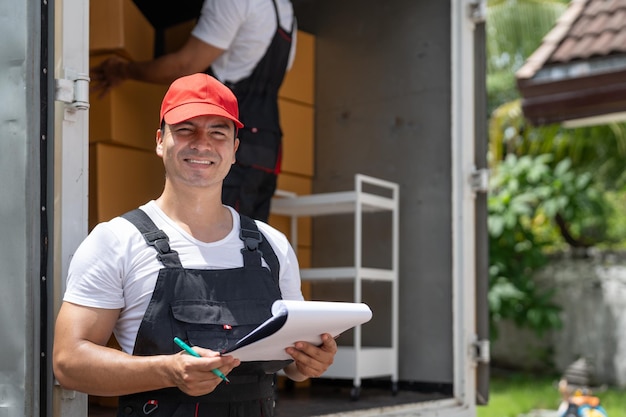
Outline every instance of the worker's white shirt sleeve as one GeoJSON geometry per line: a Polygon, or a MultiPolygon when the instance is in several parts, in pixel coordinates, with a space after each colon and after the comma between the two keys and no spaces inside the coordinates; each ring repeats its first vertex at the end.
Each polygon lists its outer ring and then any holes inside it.
{"type": "MultiPolygon", "coordinates": [[[[211,66],[216,77],[223,82],[236,82],[249,76],[265,53],[277,28],[275,10],[271,0],[205,0],[200,17],[192,32],[193,36],[210,45],[224,50],[223,54],[219,56],[211,66]]],[[[287,0],[276,0],[280,18],[281,27],[287,31],[291,30],[294,20],[292,4],[287,0]]],[[[294,28],[294,33],[288,68],[290,68],[294,58],[296,42],[294,28]]]]}
{"type": "Polygon", "coordinates": [[[200,17],[195,27],[192,32],[193,35],[201,40],[218,48],[226,50],[230,48],[240,28],[246,22],[249,6],[249,2],[240,0],[222,1],[224,0],[205,0],[202,8],[200,17]]]}
{"type": "MultiPolygon", "coordinates": [[[[157,260],[155,248],[149,246],[134,225],[119,217],[95,227],[77,250],[70,264],[64,301],[84,306],[107,309],[120,309],[120,315],[114,333],[123,350],[128,353],[132,352],[137,332],[151,298],[159,271],[164,266],[157,260]]],[[[171,247],[178,252],[183,267],[191,269],[222,269],[243,267],[242,249],[244,244],[239,237],[239,215],[230,207],[233,218],[233,230],[223,240],[209,243],[198,241],[184,231],[161,211],[152,200],[142,207],[158,227],[168,235],[171,247]]],[[[283,299],[302,300],[301,286],[298,262],[291,245],[283,234],[265,223],[257,222],[260,231],[266,236],[277,256],[280,264],[279,285],[283,299]]]]}

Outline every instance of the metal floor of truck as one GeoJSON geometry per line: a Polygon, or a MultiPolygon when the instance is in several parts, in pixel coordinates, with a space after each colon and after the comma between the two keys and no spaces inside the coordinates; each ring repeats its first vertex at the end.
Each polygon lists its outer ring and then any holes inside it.
{"type": "MultiPolygon", "coordinates": [[[[279,389],[277,393],[276,417],[299,417],[330,416],[363,410],[381,409],[449,397],[443,393],[431,392],[427,393],[415,391],[411,389],[407,390],[400,388],[396,395],[392,395],[391,389],[383,386],[362,386],[357,401],[351,398],[352,386],[348,383],[338,383],[334,381],[320,379],[312,381],[309,386],[284,388],[279,389]]],[[[116,417],[116,408],[102,406],[90,403],[89,410],[89,417],[116,417]]],[[[379,416],[385,415],[380,412],[379,416]]]]}

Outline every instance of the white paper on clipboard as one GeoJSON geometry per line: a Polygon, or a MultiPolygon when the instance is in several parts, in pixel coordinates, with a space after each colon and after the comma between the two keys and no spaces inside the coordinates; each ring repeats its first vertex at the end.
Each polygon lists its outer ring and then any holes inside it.
{"type": "Polygon", "coordinates": [[[321,336],[324,332],[336,337],[347,330],[370,320],[372,316],[372,312],[366,304],[362,303],[315,301],[276,300],[272,307],[272,317],[267,320],[231,347],[221,353],[231,355],[243,361],[283,360],[292,359],[285,351],[286,347],[291,346],[298,341],[303,341],[318,345],[322,343],[321,336]]]}

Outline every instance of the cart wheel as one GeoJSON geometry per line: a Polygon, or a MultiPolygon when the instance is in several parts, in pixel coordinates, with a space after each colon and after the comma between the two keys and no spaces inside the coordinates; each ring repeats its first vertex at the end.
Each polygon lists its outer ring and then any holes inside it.
{"type": "Polygon", "coordinates": [[[398,393],[398,382],[392,382],[391,390],[392,392],[392,396],[396,396],[398,393]]]}
{"type": "Polygon", "coordinates": [[[353,386],[350,393],[350,400],[352,401],[356,401],[359,399],[360,393],[360,387],[354,386],[353,386]]]}

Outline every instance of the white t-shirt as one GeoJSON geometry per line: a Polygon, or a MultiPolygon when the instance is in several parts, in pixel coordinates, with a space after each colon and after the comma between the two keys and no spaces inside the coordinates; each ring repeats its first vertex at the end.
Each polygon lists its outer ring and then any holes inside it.
{"type": "MultiPolygon", "coordinates": [[[[205,0],[202,9],[198,22],[192,32],[193,36],[206,43],[226,51],[213,62],[212,68],[216,78],[223,82],[236,82],[250,75],[266,51],[277,28],[276,23],[275,10],[271,0],[205,0]]],[[[288,32],[291,30],[294,19],[293,8],[290,0],[276,0],[276,5],[279,12],[280,26],[288,32]]],[[[295,55],[296,37],[295,24],[288,67],[290,68],[295,55]]]]}
{"type": "MultiPolygon", "coordinates": [[[[143,237],[136,227],[124,218],[118,217],[97,225],[79,247],[70,263],[64,301],[85,306],[107,309],[121,309],[114,333],[124,352],[132,353],[138,329],[152,295],[159,271],[163,266],[156,257],[157,253],[153,247],[147,245],[143,237]]],[[[233,229],[225,238],[217,242],[205,243],[194,238],[182,229],[159,208],[154,200],[141,207],[158,227],[168,235],[171,248],[177,251],[183,267],[191,269],[222,269],[243,267],[242,249],[244,244],[239,237],[240,219],[234,209],[228,207],[233,215],[233,229]]],[[[279,285],[283,299],[302,300],[298,261],[285,235],[265,223],[257,221],[257,226],[270,243],[280,263],[279,285]]]]}

